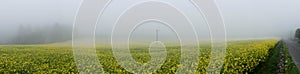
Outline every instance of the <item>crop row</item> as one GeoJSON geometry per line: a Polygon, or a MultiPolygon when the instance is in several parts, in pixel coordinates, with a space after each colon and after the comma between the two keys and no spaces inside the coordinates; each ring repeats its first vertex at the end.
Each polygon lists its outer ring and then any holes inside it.
{"type": "MultiPolygon", "coordinates": [[[[75,73],[79,73],[74,60],[73,52],[71,47],[66,47],[44,46],[0,46],[0,73],[44,73],[67,73],[71,74],[75,73]]],[[[239,73],[243,73],[252,72],[259,64],[263,62],[268,58],[269,50],[273,48],[279,40],[248,40],[246,41],[231,41],[227,43],[226,56],[224,60],[224,64],[218,65],[216,66],[221,66],[222,68],[221,72],[226,74],[239,73]]],[[[109,48],[97,48],[97,52],[99,60],[103,68],[103,71],[107,73],[139,73],[135,72],[129,71],[123,68],[119,64],[114,56],[113,51],[109,48]]],[[[181,60],[181,51],[180,47],[167,47],[167,54],[166,59],[162,65],[159,69],[152,73],[176,73],[177,70],[184,65],[180,64],[181,60]]],[[[191,63],[193,67],[197,67],[196,72],[202,74],[206,73],[207,69],[210,59],[211,53],[209,44],[205,45],[200,45],[200,56],[193,56],[184,60],[188,60],[195,59],[192,57],[199,57],[199,62],[191,63]]],[[[139,63],[146,63],[150,61],[151,57],[149,53],[147,48],[133,48],[130,52],[134,60],[139,63]]],[[[83,72],[96,72],[91,69],[96,67],[96,66],[92,65],[84,69],[83,72]]],[[[82,59],[76,61],[78,62],[83,61],[90,60],[89,57],[85,57],[82,59]]],[[[189,69],[182,69],[186,72],[194,72],[189,69]]],[[[129,65],[134,65],[136,64],[130,63],[126,63],[129,65]]],[[[80,63],[76,65],[81,65],[80,63]]]]}

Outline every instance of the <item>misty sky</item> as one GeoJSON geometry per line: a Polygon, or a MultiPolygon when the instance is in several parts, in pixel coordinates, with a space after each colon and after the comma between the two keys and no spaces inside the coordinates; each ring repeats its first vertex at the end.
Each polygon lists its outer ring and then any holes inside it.
{"type": "MultiPolygon", "coordinates": [[[[286,37],[291,36],[292,30],[300,26],[300,0],[216,0],[222,12],[226,26],[228,40],[229,39],[257,38],[280,37],[286,37]]],[[[4,39],[11,36],[18,28],[20,24],[33,26],[50,25],[56,22],[67,25],[72,25],[74,20],[75,14],[79,6],[81,0],[0,0],[0,39],[4,39]]],[[[199,21],[195,20],[194,19],[194,23],[199,24],[196,28],[201,35],[203,35],[199,37],[208,37],[208,32],[207,25],[203,21],[201,16],[197,13],[193,14],[193,12],[187,12],[189,16],[195,16],[190,18],[199,18],[199,21]]],[[[118,6],[111,6],[106,13],[118,13],[118,6]]],[[[114,1],[111,5],[127,6],[122,4],[122,2],[118,2],[114,1]]],[[[113,18],[113,14],[104,14],[105,18],[113,18]]],[[[106,19],[104,28],[112,26],[106,23],[112,20],[106,19]]],[[[105,33],[112,29],[105,29],[99,28],[99,31],[104,31],[105,33]]],[[[149,30],[144,32],[151,32],[150,34],[154,34],[149,30]]],[[[186,5],[178,5],[183,7],[186,5]]]]}

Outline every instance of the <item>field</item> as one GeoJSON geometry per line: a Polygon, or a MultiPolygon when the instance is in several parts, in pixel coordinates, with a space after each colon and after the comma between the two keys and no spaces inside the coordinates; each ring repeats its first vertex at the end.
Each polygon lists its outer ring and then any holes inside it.
{"type": "MultiPolygon", "coordinates": [[[[36,73],[40,74],[49,73],[57,73],[62,74],[68,73],[73,74],[78,72],[74,58],[72,48],[69,46],[42,45],[29,45],[25,46],[19,45],[14,46],[0,46],[0,74],[7,73],[36,73]]],[[[245,73],[254,72],[257,67],[262,63],[263,63],[268,59],[269,55],[269,51],[275,47],[279,40],[275,39],[271,39],[267,40],[253,40],[233,41],[229,41],[227,44],[226,57],[222,66],[222,73],[228,74],[245,73]]],[[[134,72],[129,72],[120,66],[115,58],[111,48],[105,47],[97,47],[97,54],[105,72],[110,73],[124,73],[129,74],[134,72]]],[[[173,47],[167,47],[167,57],[165,62],[157,71],[153,72],[157,74],[166,73],[175,73],[178,68],[181,67],[180,60],[180,46],[175,46],[173,47]]],[[[202,44],[200,49],[199,56],[194,56],[199,58],[198,65],[192,65],[198,67],[196,73],[205,74],[207,69],[210,57],[210,44],[202,44]]],[[[131,53],[136,62],[145,63],[152,58],[148,52],[147,48],[131,48],[131,53]]],[[[91,72],[87,67],[84,72],[91,72]]]]}

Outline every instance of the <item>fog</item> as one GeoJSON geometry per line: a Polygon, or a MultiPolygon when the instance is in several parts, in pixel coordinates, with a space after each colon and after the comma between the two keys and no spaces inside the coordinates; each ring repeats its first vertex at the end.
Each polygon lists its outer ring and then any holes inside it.
{"type": "MultiPolygon", "coordinates": [[[[71,39],[70,35],[76,12],[79,7],[81,0],[2,0],[0,3],[0,44],[14,43],[15,40],[23,37],[18,37],[20,33],[20,26],[29,27],[24,30],[34,32],[37,37],[30,40],[33,42],[39,38],[43,41],[34,43],[50,43],[55,42],[66,41],[71,39]],[[60,38],[56,38],[57,31],[65,31],[60,38]],[[62,29],[54,31],[52,30],[56,29],[55,25],[59,25],[62,29]],[[50,41],[44,40],[51,38],[54,40],[50,41]]],[[[291,38],[296,27],[300,27],[300,7],[300,0],[217,0],[218,5],[224,18],[227,36],[227,40],[244,39],[267,38],[291,38]]],[[[124,2],[131,2],[123,0],[121,1],[113,1],[111,4],[103,14],[102,19],[99,19],[100,23],[97,24],[97,37],[101,40],[109,40],[114,22],[116,21],[113,19],[120,15],[121,11],[131,4],[124,2]]],[[[165,41],[175,40],[177,41],[175,33],[170,30],[172,29],[165,27],[153,27],[145,25],[146,26],[142,26],[134,32],[132,38],[140,40],[155,40],[155,30],[158,29],[160,30],[159,35],[161,40],[167,40],[165,41]]],[[[203,18],[200,13],[196,12],[194,8],[189,8],[188,9],[189,5],[181,4],[178,2],[173,1],[173,3],[182,9],[186,14],[191,20],[195,25],[199,39],[202,40],[207,40],[210,38],[209,34],[209,30],[207,25],[203,20],[203,18]]]]}
{"type": "MultiPolygon", "coordinates": [[[[21,25],[25,27],[31,27],[30,29],[34,30],[43,29],[49,29],[47,28],[54,26],[52,25],[58,24],[66,26],[71,28],[77,8],[78,8],[80,0],[2,0],[0,3],[0,43],[10,43],[15,40],[21,25]]],[[[40,37],[39,35],[36,37],[40,37]]],[[[44,33],[47,34],[49,33],[44,33]]]]}
{"type": "Polygon", "coordinates": [[[224,18],[227,30],[227,36],[232,39],[233,38],[252,38],[273,37],[289,37],[291,36],[291,32],[296,28],[300,26],[300,20],[299,22],[300,16],[300,12],[299,14],[300,8],[299,9],[300,4],[300,0],[284,0],[286,1],[280,0],[245,0],[241,1],[231,0],[217,0],[220,5],[224,18]]]}

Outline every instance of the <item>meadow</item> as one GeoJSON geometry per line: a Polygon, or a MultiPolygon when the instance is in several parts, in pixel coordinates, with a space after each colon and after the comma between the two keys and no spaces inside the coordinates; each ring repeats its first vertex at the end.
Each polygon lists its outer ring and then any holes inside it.
{"type": "MultiPolygon", "coordinates": [[[[77,69],[73,54],[72,47],[68,46],[48,45],[2,45],[0,48],[0,74],[7,73],[22,73],[20,74],[29,73],[34,73],[43,74],[47,73],[72,74],[80,73],[77,69]]],[[[270,50],[274,49],[276,45],[279,41],[278,39],[268,39],[264,40],[251,40],[229,41],[227,44],[226,56],[224,60],[224,64],[219,66],[222,66],[222,73],[228,74],[245,73],[252,73],[257,70],[257,69],[261,63],[265,63],[268,59],[270,55],[270,50]]],[[[114,57],[114,54],[111,48],[107,47],[97,47],[97,53],[99,60],[101,63],[103,68],[106,73],[120,73],[131,74],[132,72],[127,71],[119,65],[117,61],[114,57]]],[[[180,61],[180,53],[181,51],[180,46],[174,46],[170,47],[167,47],[167,55],[166,60],[163,64],[158,70],[154,72],[154,74],[169,73],[176,73],[176,70],[181,66],[180,61]]],[[[196,74],[206,74],[211,52],[210,48],[210,44],[202,44],[200,49],[199,56],[194,56],[199,58],[198,65],[192,65],[198,67],[196,74]]],[[[131,48],[130,51],[131,54],[136,61],[140,63],[145,63],[150,60],[151,60],[151,56],[148,52],[147,48],[131,48]]],[[[87,68],[84,72],[93,72],[87,68]]]]}

